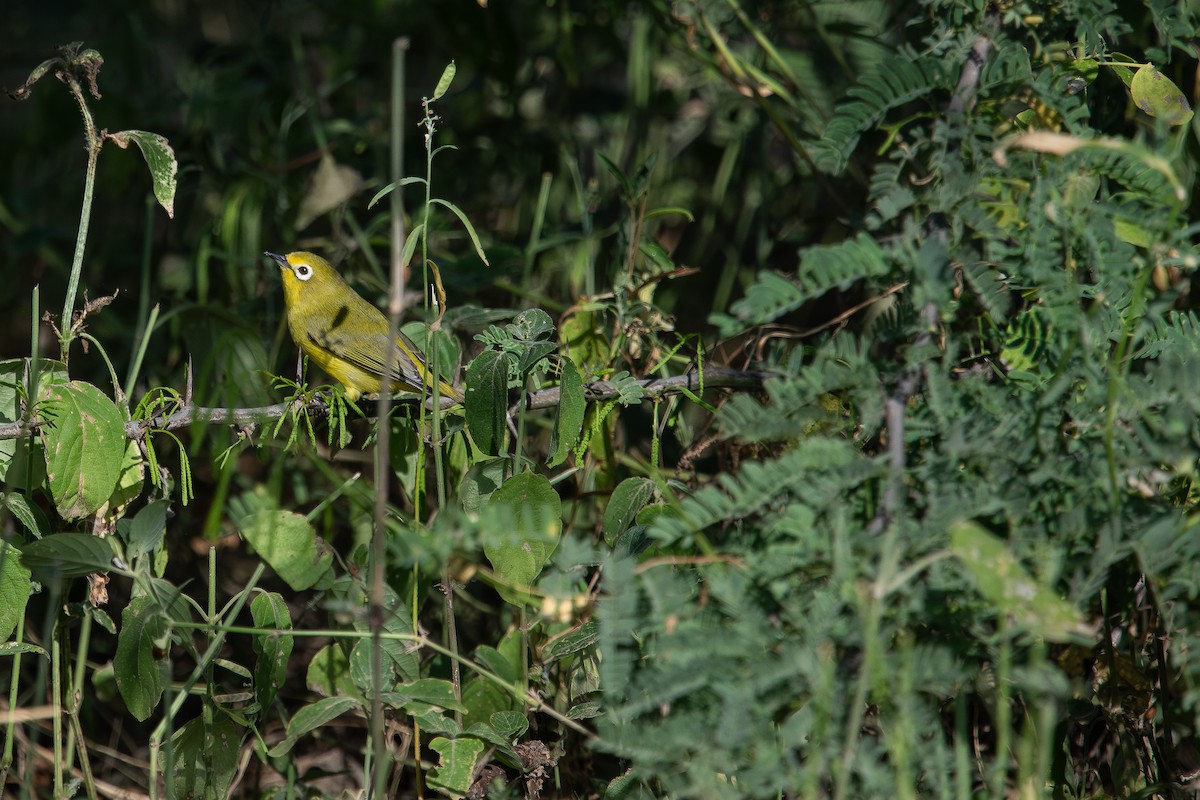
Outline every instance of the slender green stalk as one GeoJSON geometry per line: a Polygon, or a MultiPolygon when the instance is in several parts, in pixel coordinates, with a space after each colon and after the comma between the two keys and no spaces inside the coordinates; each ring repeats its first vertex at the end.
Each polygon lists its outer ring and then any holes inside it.
{"type": "Polygon", "coordinates": [[[90,334],[84,332],[80,332],[79,337],[91,343],[99,352],[109,371],[111,381],[113,385],[117,403],[127,409],[127,404],[113,364],[106,351],[98,340],[90,334]]]}
{"type": "Polygon", "coordinates": [[[64,769],[63,736],[62,679],[62,663],[61,628],[56,626],[51,639],[51,681],[52,705],[54,709],[52,729],[54,758],[53,773],[53,781],[55,797],[64,797],[63,773],[64,769]]]}
{"type": "Polygon", "coordinates": [[[132,396],[149,341],[156,324],[160,308],[157,303],[149,313],[149,317],[142,329],[139,346],[135,352],[128,371],[124,391],[124,396],[127,405],[128,398],[132,396]]]}
{"type": "Polygon", "coordinates": [[[87,156],[86,174],[82,206],[71,270],[60,323],[61,331],[61,360],[67,362],[70,344],[73,338],[72,320],[88,233],[94,192],[96,167],[103,140],[98,134],[81,86],[72,73],[64,69],[68,85],[79,106],[84,121],[87,156]]]}
{"type": "Polygon", "coordinates": [[[90,646],[90,631],[92,624],[92,616],[85,613],[81,620],[79,640],[76,647],[76,658],[74,670],[68,689],[69,697],[67,704],[67,710],[73,723],[68,733],[66,760],[67,765],[73,763],[75,758],[76,732],[78,725],[78,712],[85,685],[87,658],[90,646]]]}
{"type": "MultiPolygon", "coordinates": [[[[13,762],[15,739],[15,720],[11,715],[7,721],[5,728],[5,737],[3,759],[0,765],[0,786],[6,785],[7,774],[13,762]]],[[[8,695],[8,708],[13,709],[17,708],[22,656],[21,650],[17,650],[13,657],[13,664],[10,676],[10,683],[8,695]]],[[[23,614],[17,617],[17,626],[14,643],[18,645],[23,643],[25,615],[23,614]]]]}
{"type": "Polygon", "coordinates": [[[533,270],[540,247],[541,241],[541,233],[544,225],[552,181],[552,174],[548,172],[542,175],[529,241],[525,250],[522,286],[528,287],[531,283],[533,276],[533,270]]]}
{"type": "MultiPolygon", "coordinates": [[[[164,694],[165,707],[163,718],[153,731],[149,740],[150,758],[150,797],[154,800],[158,795],[157,771],[160,753],[166,740],[165,778],[169,797],[173,783],[172,764],[173,749],[170,738],[173,721],[187,699],[192,688],[206,671],[209,665],[223,646],[227,633],[247,630],[216,624],[207,620],[199,624],[172,623],[173,627],[180,629],[201,629],[206,632],[216,634],[211,640],[191,673],[169,700],[164,694]]],[[[243,589],[228,607],[225,616],[229,619],[236,619],[261,578],[266,567],[265,563],[259,563],[243,589]]]]}
{"type": "Polygon", "coordinates": [[[98,793],[94,776],[91,769],[90,759],[87,752],[86,741],[79,718],[77,703],[72,703],[69,713],[69,718],[72,737],[79,742],[80,752],[80,771],[82,772],[84,785],[90,800],[98,800],[98,793]]]}
{"type": "Polygon", "coordinates": [[[994,718],[995,722],[995,760],[991,775],[991,789],[993,798],[1005,796],[1005,789],[1008,771],[1011,759],[1012,733],[1011,729],[1012,707],[1011,684],[1012,680],[1013,634],[1005,614],[1001,614],[998,623],[998,632],[1000,639],[995,666],[994,718]]]}
{"type": "Polygon", "coordinates": [[[151,288],[151,268],[153,237],[156,203],[155,197],[151,194],[146,196],[146,216],[144,222],[145,229],[143,240],[140,281],[138,298],[137,323],[133,340],[136,348],[127,374],[125,386],[125,397],[131,396],[134,382],[136,378],[136,367],[140,367],[146,344],[147,332],[153,329],[153,321],[148,319],[151,314],[149,303],[151,288]]]}

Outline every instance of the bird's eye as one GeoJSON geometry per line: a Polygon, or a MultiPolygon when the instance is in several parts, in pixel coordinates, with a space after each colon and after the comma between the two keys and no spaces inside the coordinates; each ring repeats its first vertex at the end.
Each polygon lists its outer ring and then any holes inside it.
{"type": "Polygon", "coordinates": [[[301,264],[294,267],[294,273],[299,280],[306,281],[312,277],[312,270],[310,266],[306,264],[301,264]]]}

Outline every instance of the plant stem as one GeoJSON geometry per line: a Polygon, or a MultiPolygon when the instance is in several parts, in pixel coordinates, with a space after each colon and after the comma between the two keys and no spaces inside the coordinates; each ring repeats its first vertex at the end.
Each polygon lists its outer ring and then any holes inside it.
{"type": "Polygon", "coordinates": [[[72,319],[88,232],[94,190],[96,167],[103,140],[96,131],[94,120],[87,105],[82,88],[74,76],[67,72],[67,83],[80,108],[85,126],[86,149],[88,156],[83,200],[75,248],[60,325],[61,361],[67,362],[70,344],[73,338],[72,319]]]}

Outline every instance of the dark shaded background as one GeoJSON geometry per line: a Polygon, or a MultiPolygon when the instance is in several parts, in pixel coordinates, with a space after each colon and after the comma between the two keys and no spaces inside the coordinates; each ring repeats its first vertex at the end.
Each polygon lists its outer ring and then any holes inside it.
{"type": "MultiPolygon", "coordinates": [[[[264,250],[313,249],[339,264],[364,293],[381,292],[388,249],[387,202],[367,210],[368,199],[388,180],[391,54],[396,37],[408,37],[406,173],[424,174],[419,104],[452,59],[458,76],[440,105],[438,143],[456,145],[435,160],[434,194],[460,205],[481,233],[493,266],[485,270],[448,214],[434,219],[433,253],[445,276],[452,304],[569,306],[586,287],[605,287],[622,250],[613,228],[628,213],[598,152],[631,174],[649,157],[655,157],[648,206],[688,209],[696,218],[690,225],[678,214],[658,218],[652,232],[679,265],[699,268],[699,274],[661,286],[656,300],[668,310],[687,304],[677,321],[684,332],[702,329],[710,309],[722,310],[759,265],[794,266],[795,249],[837,219],[820,203],[799,159],[747,98],[731,87],[686,25],[663,3],[496,3],[488,8],[466,1],[433,3],[266,3],[118,2],[103,6],[19,4],[4,11],[8,43],[0,56],[0,84],[12,90],[61,44],[79,40],[105,58],[92,108],[98,125],[113,131],[136,127],[168,137],[181,165],[174,220],[150,205],[150,182],[138,153],[104,147],[81,288],[91,296],[122,294],[89,324],[122,373],[146,310],[158,302],[161,315],[139,384],[182,386],[182,363],[191,355],[208,403],[243,404],[267,400],[267,379],[246,378],[264,369],[283,372],[294,356],[279,332],[280,301],[274,275],[259,255],[264,250]],[[347,206],[295,230],[297,210],[323,152],[362,175],[363,187],[347,206]],[[578,239],[587,225],[594,229],[596,276],[581,273],[576,245],[545,249],[529,270],[524,258],[543,174],[552,179],[542,238],[578,239]]],[[[0,299],[0,356],[28,355],[31,289],[41,286],[41,308],[59,313],[77,228],[85,160],[80,119],[67,89],[48,76],[25,102],[1,101],[0,146],[11,156],[0,163],[0,254],[13,278],[0,299]]],[[[761,20],[811,63],[819,63],[820,42],[806,33],[790,4],[763,4],[761,20]]],[[[419,189],[409,188],[406,208],[419,201],[419,189]]],[[[41,348],[54,349],[47,331],[41,348]]]]}

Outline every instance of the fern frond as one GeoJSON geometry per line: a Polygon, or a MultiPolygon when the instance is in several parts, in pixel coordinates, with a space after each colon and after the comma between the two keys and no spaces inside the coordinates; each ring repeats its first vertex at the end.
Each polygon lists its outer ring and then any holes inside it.
{"type": "Polygon", "coordinates": [[[1195,311],[1171,311],[1165,316],[1147,320],[1148,330],[1142,341],[1141,346],[1134,354],[1135,359],[1157,358],[1169,352],[1183,357],[1200,355],[1200,318],[1195,311]]]}
{"type": "Polygon", "coordinates": [[[1009,315],[1010,297],[1004,277],[994,265],[983,261],[973,261],[962,266],[962,271],[965,281],[989,318],[998,325],[1003,324],[1009,315]]]}
{"type": "Polygon", "coordinates": [[[740,520],[766,511],[778,498],[797,503],[802,494],[806,504],[816,507],[866,479],[870,473],[878,468],[860,454],[851,443],[837,438],[816,437],[801,441],[791,450],[774,460],[744,463],[738,473],[723,475],[716,483],[703,488],[680,503],[678,515],[664,515],[659,517],[649,532],[651,537],[664,542],[689,545],[694,535],[727,520],[740,520]],[[821,492],[813,492],[814,482],[819,477],[836,479],[824,481],[821,492]]]}
{"type": "Polygon", "coordinates": [[[1174,197],[1174,188],[1163,173],[1147,164],[1146,159],[1135,151],[1085,151],[1080,155],[1084,163],[1094,172],[1120,184],[1140,198],[1170,205],[1174,197]]]}
{"type": "Polygon", "coordinates": [[[926,57],[913,58],[898,55],[884,61],[877,72],[863,78],[846,93],[851,99],[838,107],[814,153],[819,168],[833,174],[839,173],[845,166],[862,133],[881,119],[890,110],[940,89],[952,88],[954,76],[941,61],[926,57]]]}
{"type": "Polygon", "coordinates": [[[732,316],[714,315],[712,321],[718,325],[725,336],[772,321],[837,287],[864,278],[886,274],[888,267],[884,252],[875,241],[864,233],[855,238],[833,245],[819,245],[803,251],[797,277],[800,282],[794,282],[774,272],[764,271],[747,291],[746,296],[731,306],[732,316]]]}
{"type": "Polygon", "coordinates": [[[745,443],[787,441],[819,433],[827,435],[850,424],[870,429],[879,424],[883,412],[879,400],[879,378],[865,351],[865,342],[851,337],[839,337],[848,343],[840,355],[831,347],[822,348],[811,363],[804,365],[796,376],[769,381],[766,386],[771,398],[765,403],[752,396],[743,394],[734,397],[723,407],[720,422],[721,436],[745,443]],[[846,404],[854,405],[854,414],[846,414],[846,404]]]}
{"type": "Polygon", "coordinates": [[[872,209],[866,220],[867,226],[872,229],[878,229],[881,225],[898,217],[916,202],[916,194],[911,186],[901,182],[902,164],[882,161],[877,167],[871,178],[870,187],[870,198],[872,209]]]}

